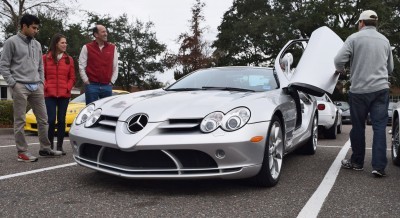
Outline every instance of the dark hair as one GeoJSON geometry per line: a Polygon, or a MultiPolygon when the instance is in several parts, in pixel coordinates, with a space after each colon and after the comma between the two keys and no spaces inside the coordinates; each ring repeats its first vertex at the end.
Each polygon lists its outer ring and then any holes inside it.
{"type": "Polygon", "coordinates": [[[22,30],[23,24],[24,24],[28,26],[28,27],[33,24],[35,24],[39,25],[40,23],[40,21],[38,17],[34,15],[28,14],[24,14],[21,19],[20,22],[20,26],[22,30]]]}
{"type": "Polygon", "coordinates": [[[377,20],[363,20],[363,21],[366,27],[367,26],[375,26],[376,28],[377,24],[377,20]]]}
{"type": "Polygon", "coordinates": [[[95,35],[93,34],[98,33],[98,27],[96,27],[100,24],[96,24],[94,28],[93,26],[92,33],[92,34],[95,38],[95,35]]]}
{"type": "MultiPolygon", "coordinates": [[[[51,53],[54,63],[57,63],[57,59],[56,48],[57,43],[63,38],[67,39],[66,38],[65,36],[59,33],[55,33],[57,34],[54,34],[51,40],[49,47],[49,49],[48,53],[51,53]]],[[[65,61],[67,63],[65,64],[70,64],[69,56],[67,52],[64,53],[68,56],[67,57],[65,61]]]]}

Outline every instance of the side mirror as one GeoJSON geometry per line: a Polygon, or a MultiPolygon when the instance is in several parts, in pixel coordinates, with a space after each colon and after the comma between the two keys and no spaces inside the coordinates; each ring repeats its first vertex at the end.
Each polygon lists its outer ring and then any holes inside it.
{"type": "Polygon", "coordinates": [[[339,102],[335,102],[335,105],[337,106],[341,106],[343,105],[339,102]]]}

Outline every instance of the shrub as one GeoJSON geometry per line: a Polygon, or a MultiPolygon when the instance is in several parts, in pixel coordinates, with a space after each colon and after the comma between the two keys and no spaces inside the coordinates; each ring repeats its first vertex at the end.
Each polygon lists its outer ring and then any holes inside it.
{"type": "Polygon", "coordinates": [[[9,100],[3,100],[1,101],[0,102],[0,126],[9,126],[13,124],[13,101],[9,100]]]}

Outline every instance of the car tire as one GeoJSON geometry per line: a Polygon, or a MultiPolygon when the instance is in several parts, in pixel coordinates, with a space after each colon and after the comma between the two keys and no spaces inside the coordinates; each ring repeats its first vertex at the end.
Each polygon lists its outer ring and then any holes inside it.
{"type": "Polygon", "coordinates": [[[392,142],[392,162],[396,165],[400,166],[399,146],[400,142],[399,129],[399,122],[398,118],[392,118],[395,119],[393,123],[392,142]]]}
{"type": "Polygon", "coordinates": [[[325,135],[326,138],[331,139],[336,139],[337,135],[337,115],[334,122],[334,123],[330,128],[326,130],[324,135],[325,135]]]}
{"type": "Polygon", "coordinates": [[[251,177],[251,181],[255,186],[264,187],[271,187],[276,185],[280,179],[283,160],[284,148],[284,134],[283,127],[279,118],[275,114],[271,120],[267,136],[264,155],[262,165],[260,170],[258,174],[252,178],[251,177]]]}
{"type": "Polygon", "coordinates": [[[313,155],[316,153],[318,138],[318,118],[317,114],[315,114],[312,122],[311,133],[311,135],[307,142],[298,149],[297,149],[296,153],[304,154],[309,155],[313,155]]]}
{"type": "Polygon", "coordinates": [[[342,122],[340,119],[339,123],[340,122],[338,126],[337,124],[337,132],[338,134],[342,133],[342,122]]]}

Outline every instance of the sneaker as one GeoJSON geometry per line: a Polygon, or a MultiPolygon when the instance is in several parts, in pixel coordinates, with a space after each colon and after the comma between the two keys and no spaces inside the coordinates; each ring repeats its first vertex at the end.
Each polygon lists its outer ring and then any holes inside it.
{"type": "Polygon", "coordinates": [[[60,151],[56,151],[52,150],[49,148],[45,148],[40,150],[39,151],[39,155],[42,156],[61,156],[62,154],[62,152],[60,151]]]}
{"type": "Polygon", "coordinates": [[[18,159],[16,159],[20,162],[35,162],[39,159],[28,152],[20,152],[22,153],[18,153],[18,159]]]}
{"type": "Polygon", "coordinates": [[[342,167],[346,169],[351,169],[359,171],[363,170],[363,166],[362,166],[358,164],[352,163],[351,160],[349,160],[345,159],[341,161],[342,167]]]}
{"type": "Polygon", "coordinates": [[[386,175],[385,171],[383,170],[375,170],[375,168],[372,172],[373,175],[375,175],[375,177],[385,177],[386,175]]]}

